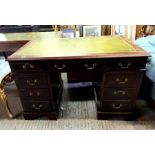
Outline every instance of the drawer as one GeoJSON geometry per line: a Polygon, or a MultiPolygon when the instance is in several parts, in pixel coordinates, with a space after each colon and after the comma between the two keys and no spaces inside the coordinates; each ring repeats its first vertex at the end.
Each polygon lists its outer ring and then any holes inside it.
{"type": "Polygon", "coordinates": [[[133,102],[132,102],[128,100],[122,100],[118,101],[112,100],[104,100],[102,104],[102,110],[105,112],[126,112],[133,111],[134,106],[133,102]]]}
{"type": "Polygon", "coordinates": [[[22,104],[25,112],[47,112],[51,111],[51,103],[50,102],[42,101],[36,101],[38,102],[34,101],[23,101],[22,104]]]}
{"type": "Polygon", "coordinates": [[[50,93],[48,89],[29,89],[27,90],[21,90],[20,92],[20,96],[22,100],[36,100],[37,102],[37,100],[41,101],[45,101],[50,100],[50,93]]]}
{"type": "Polygon", "coordinates": [[[26,72],[39,71],[43,71],[48,69],[48,66],[46,62],[42,62],[38,61],[39,62],[33,62],[30,61],[26,62],[19,63],[13,62],[11,62],[11,68],[13,72],[26,72]]]}
{"type": "Polygon", "coordinates": [[[90,60],[86,61],[82,61],[78,60],[79,61],[65,62],[55,62],[55,63],[53,62],[49,63],[49,67],[51,71],[63,72],[70,71],[92,71],[101,70],[102,68],[102,63],[98,61],[88,61],[90,60]]]}
{"type": "Polygon", "coordinates": [[[29,74],[25,74],[21,75],[17,74],[15,76],[15,80],[18,87],[19,88],[21,89],[24,88],[22,89],[27,88],[48,88],[48,79],[46,74],[31,74],[33,75],[29,74]]]}
{"type": "Polygon", "coordinates": [[[65,72],[69,70],[72,70],[73,68],[73,63],[65,62],[52,62],[50,63],[49,64],[49,69],[52,71],[61,72],[65,72]]]}
{"type": "Polygon", "coordinates": [[[104,88],[103,93],[103,99],[106,100],[113,100],[117,99],[120,100],[127,99],[131,99],[136,97],[136,89],[130,88],[104,88]]]}
{"type": "Polygon", "coordinates": [[[93,60],[95,61],[91,60],[93,61],[87,60],[89,61],[84,60],[86,61],[80,61],[74,64],[74,68],[79,71],[85,71],[90,72],[95,71],[95,72],[99,70],[102,70],[103,68],[103,63],[101,61],[93,60]]]}
{"type": "Polygon", "coordinates": [[[146,59],[122,59],[118,60],[108,60],[105,62],[106,68],[106,70],[121,70],[119,69],[124,70],[128,70],[133,69],[131,70],[135,69],[138,70],[136,69],[141,69],[145,68],[146,63],[146,59]]]}
{"type": "Polygon", "coordinates": [[[137,88],[138,85],[140,80],[142,79],[140,78],[142,74],[142,72],[110,72],[105,74],[105,79],[104,86],[107,87],[122,87],[137,88]]]}

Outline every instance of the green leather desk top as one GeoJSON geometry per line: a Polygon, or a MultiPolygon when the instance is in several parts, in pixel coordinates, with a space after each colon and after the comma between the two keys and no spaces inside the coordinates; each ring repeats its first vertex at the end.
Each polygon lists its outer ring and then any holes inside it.
{"type": "Polygon", "coordinates": [[[146,52],[134,45],[128,42],[125,38],[117,36],[113,36],[93,37],[88,37],[82,38],[84,37],[76,38],[59,38],[57,37],[59,36],[54,33],[49,33],[43,32],[42,34],[40,33],[34,33],[34,37],[32,34],[31,37],[33,39],[14,53],[14,54],[9,57],[8,60],[33,60],[48,59],[52,60],[57,59],[57,60],[72,59],[93,58],[97,58],[116,57],[127,57],[148,56],[146,52]]]}

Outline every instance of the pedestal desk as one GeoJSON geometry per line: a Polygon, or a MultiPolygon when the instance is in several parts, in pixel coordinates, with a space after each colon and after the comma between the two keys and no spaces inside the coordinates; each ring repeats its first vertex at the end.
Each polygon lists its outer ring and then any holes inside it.
{"type": "Polygon", "coordinates": [[[118,36],[109,36],[97,37],[75,38],[71,39],[67,38],[60,38],[46,37],[45,34],[49,34],[49,32],[42,35],[45,37],[36,37],[32,39],[24,45],[8,58],[15,80],[24,110],[24,115],[25,119],[32,119],[41,116],[47,116],[51,119],[57,119],[59,114],[60,103],[63,87],[63,82],[59,73],[66,72],[71,75],[88,75],[87,80],[93,82],[94,94],[96,103],[97,115],[97,119],[103,119],[115,115],[128,116],[132,114],[134,109],[135,103],[138,93],[143,76],[148,54],[136,45],[133,45],[128,39],[118,36]]]}

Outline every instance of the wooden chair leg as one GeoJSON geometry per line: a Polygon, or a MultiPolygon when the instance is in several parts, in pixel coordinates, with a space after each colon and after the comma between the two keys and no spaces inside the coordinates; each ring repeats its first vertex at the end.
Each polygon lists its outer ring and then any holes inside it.
{"type": "Polygon", "coordinates": [[[9,118],[13,118],[13,115],[9,107],[8,102],[7,96],[5,92],[4,88],[2,84],[0,84],[0,99],[3,104],[5,109],[7,113],[9,118]]]}

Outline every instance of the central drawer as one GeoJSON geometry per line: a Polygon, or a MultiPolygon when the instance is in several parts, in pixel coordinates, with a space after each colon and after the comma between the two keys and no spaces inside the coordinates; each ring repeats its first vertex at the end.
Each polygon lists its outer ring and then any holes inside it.
{"type": "Polygon", "coordinates": [[[36,100],[40,101],[43,101],[50,100],[50,96],[49,91],[48,89],[29,89],[27,90],[21,90],[20,92],[20,96],[22,99],[23,100],[33,100],[38,101],[36,100]]]}
{"type": "Polygon", "coordinates": [[[99,61],[91,61],[89,60],[83,61],[77,60],[79,61],[65,62],[53,62],[49,63],[49,67],[51,71],[63,72],[72,71],[92,71],[101,70],[102,68],[102,63],[99,61]]]}
{"type": "Polygon", "coordinates": [[[128,99],[135,98],[136,94],[136,89],[130,88],[104,88],[103,95],[103,99],[106,100],[117,100],[128,99]]]}
{"type": "Polygon", "coordinates": [[[94,72],[95,70],[95,72],[99,70],[102,70],[103,69],[103,65],[101,64],[104,64],[100,61],[94,61],[96,60],[92,61],[82,61],[74,64],[74,68],[79,71],[83,71],[92,72],[90,71],[94,72]]]}
{"type": "Polygon", "coordinates": [[[61,72],[65,72],[69,70],[72,70],[73,68],[72,69],[73,63],[65,62],[50,62],[49,65],[49,69],[50,71],[61,72]]]}

